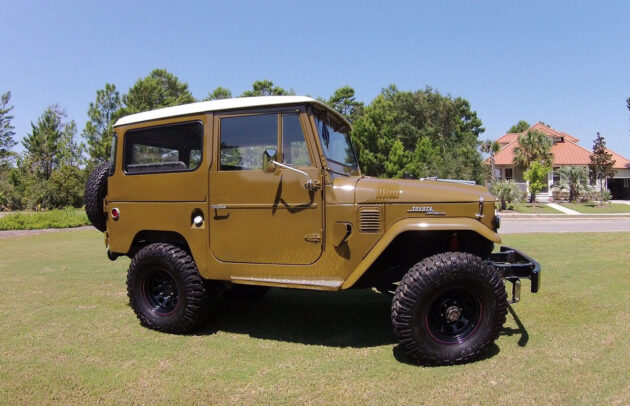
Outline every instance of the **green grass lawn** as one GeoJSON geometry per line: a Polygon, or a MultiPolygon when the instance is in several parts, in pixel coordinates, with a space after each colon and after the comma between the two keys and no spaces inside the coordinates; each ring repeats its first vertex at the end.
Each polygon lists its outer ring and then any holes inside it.
{"type": "Polygon", "coordinates": [[[561,205],[570,209],[577,211],[581,213],[630,213],[630,205],[619,203],[613,203],[607,204],[600,206],[598,202],[593,202],[591,203],[561,203],[561,205]]]}
{"type": "Polygon", "coordinates": [[[210,325],[195,335],[169,335],[142,328],[128,305],[125,282],[128,259],[106,260],[102,234],[92,230],[0,239],[0,404],[376,404],[630,404],[630,233],[506,235],[504,243],[524,250],[543,264],[542,290],[530,295],[525,281],[521,303],[514,305],[498,340],[487,357],[474,363],[448,367],[420,367],[413,365],[396,344],[389,321],[390,298],[366,290],[330,293],[273,289],[257,303],[221,302],[213,312],[210,325]]]}
{"type": "Polygon", "coordinates": [[[543,203],[512,203],[512,210],[520,213],[537,214],[562,214],[562,212],[552,208],[543,203]]]}
{"type": "Polygon", "coordinates": [[[0,231],[5,230],[23,230],[53,228],[67,228],[88,225],[89,223],[87,216],[83,208],[64,208],[66,209],[53,210],[42,212],[27,212],[5,213],[0,218],[0,231]]]}

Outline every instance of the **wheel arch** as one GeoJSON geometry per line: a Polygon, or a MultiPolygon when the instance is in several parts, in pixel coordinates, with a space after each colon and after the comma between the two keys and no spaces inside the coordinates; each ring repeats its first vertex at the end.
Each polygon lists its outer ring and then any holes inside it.
{"type": "Polygon", "coordinates": [[[174,231],[152,230],[142,230],[137,232],[133,239],[126,256],[132,257],[142,248],[153,243],[168,243],[178,247],[187,252],[192,256],[193,254],[185,237],[179,233],[174,231]]]}
{"type": "MultiPolygon", "coordinates": [[[[381,264],[391,253],[390,247],[405,246],[412,242],[431,241],[443,244],[445,238],[449,238],[455,233],[464,233],[462,241],[467,241],[466,239],[474,238],[478,241],[484,241],[491,245],[497,243],[501,243],[501,239],[498,234],[478,221],[470,218],[407,218],[394,223],[368,253],[344,282],[341,289],[347,289],[354,286],[361,279],[360,286],[369,285],[369,280],[382,270],[381,264]]],[[[419,260],[436,253],[429,249],[418,251],[419,260]]]]}

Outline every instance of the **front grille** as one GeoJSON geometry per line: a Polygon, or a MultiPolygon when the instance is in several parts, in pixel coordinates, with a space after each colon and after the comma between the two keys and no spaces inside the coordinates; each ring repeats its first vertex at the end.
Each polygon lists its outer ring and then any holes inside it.
{"type": "Polygon", "coordinates": [[[381,208],[377,207],[364,207],[359,209],[360,232],[365,233],[379,233],[382,229],[382,217],[381,208]]]}

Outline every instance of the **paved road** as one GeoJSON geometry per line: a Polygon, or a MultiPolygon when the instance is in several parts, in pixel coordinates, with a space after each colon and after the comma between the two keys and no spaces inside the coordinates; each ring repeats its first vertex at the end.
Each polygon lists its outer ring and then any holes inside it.
{"type": "Polygon", "coordinates": [[[500,234],[521,233],[533,233],[542,232],[546,233],[577,232],[621,232],[626,231],[630,232],[630,218],[619,218],[579,219],[573,218],[567,219],[555,218],[551,219],[539,218],[507,218],[503,217],[501,220],[500,234]]]}

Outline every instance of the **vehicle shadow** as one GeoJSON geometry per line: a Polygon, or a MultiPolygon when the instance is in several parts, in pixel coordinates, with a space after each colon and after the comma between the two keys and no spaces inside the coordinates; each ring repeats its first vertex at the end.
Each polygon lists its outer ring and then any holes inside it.
{"type": "Polygon", "coordinates": [[[196,334],[212,334],[218,331],[246,334],[252,337],[273,340],[334,347],[371,347],[396,343],[396,339],[393,333],[390,320],[391,297],[368,290],[353,290],[337,292],[328,292],[281,289],[271,289],[265,296],[254,300],[241,301],[224,298],[218,300],[212,312],[208,325],[196,334]]]}
{"type": "Polygon", "coordinates": [[[511,305],[508,305],[508,311],[512,316],[518,328],[515,329],[510,327],[505,327],[500,331],[500,335],[511,336],[516,334],[520,334],[520,338],[517,344],[521,347],[525,347],[529,340],[529,334],[527,330],[514,310],[511,305]]]}

